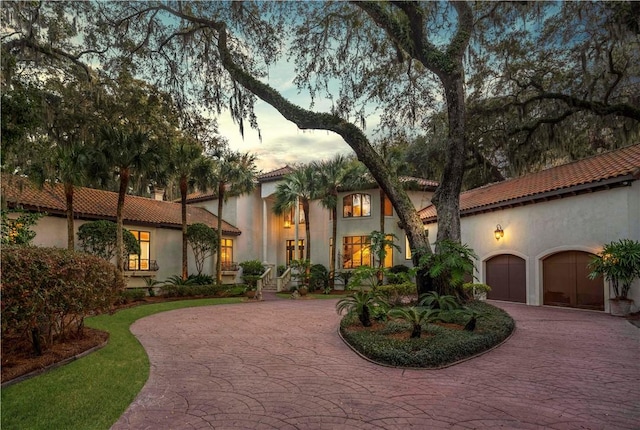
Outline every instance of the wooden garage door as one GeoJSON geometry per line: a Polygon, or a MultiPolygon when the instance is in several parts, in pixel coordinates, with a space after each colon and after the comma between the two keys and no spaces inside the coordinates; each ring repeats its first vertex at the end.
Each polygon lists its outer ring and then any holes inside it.
{"type": "Polygon", "coordinates": [[[589,271],[587,266],[594,256],[590,253],[579,251],[567,251],[551,255],[543,261],[543,274],[544,304],[548,305],[580,308],[598,310],[604,310],[604,285],[601,277],[592,280],[588,278],[589,271]]]}
{"type": "Polygon", "coordinates": [[[486,261],[486,282],[492,289],[487,296],[490,299],[527,303],[526,302],[526,265],[525,260],[517,256],[509,254],[504,254],[493,257],[486,261]]]}

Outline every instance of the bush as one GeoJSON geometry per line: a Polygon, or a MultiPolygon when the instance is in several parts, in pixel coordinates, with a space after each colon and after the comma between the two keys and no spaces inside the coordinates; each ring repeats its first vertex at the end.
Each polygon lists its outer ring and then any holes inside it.
{"type": "Polygon", "coordinates": [[[417,298],[417,288],[415,283],[411,282],[402,282],[404,283],[384,285],[377,287],[377,291],[392,305],[397,305],[401,304],[404,298],[410,297],[417,298]]]}
{"type": "Polygon", "coordinates": [[[263,273],[264,273],[265,269],[262,263],[258,260],[250,260],[240,263],[242,270],[242,276],[243,282],[247,284],[254,289],[257,285],[257,281],[263,273]]]}
{"type": "Polygon", "coordinates": [[[231,295],[231,291],[234,289],[235,285],[223,285],[225,284],[215,285],[178,284],[176,285],[166,285],[161,288],[161,294],[165,297],[187,297],[208,296],[227,297],[231,295]]]}
{"type": "Polygon", "coordinates": [[[318,290],[325,291],[329,284],[329,273],[327,269],[324,265],[320,264],[313,264],[310,269],[310,275],[309,290],[312,292],[318,290]]]}
{"type": "MultiPolygon", "coordinates": [[[[117,224],[113,222],[105,220],[99,220],[97,221],[89,222],[81,225],[78,230],[78,240],[83,251],[102,258],[109,261],[116,256],[117,249],[116,244],[117,228],[117,224]]],[[[140,254],[140,246],[135,236],[128,229],[123,229],[123,241],[125,254],[140,254]]]]}
{"type": "Polygon", "coordinates": [[[215,278],[212,276],[204,274],[200,274],[196,275],[189,275],[188,280],[192,280],[193,284],[198,285],[208,285],[215,284],[216,282],[215,278]]]}
{"type": "Polygon", "coordinates": [[[113,306],[124,286],[117,280],[116,269],[113,265],[95,256],[57,248],[47,248],[9,246],[3,247],[1,256],[2,272],[1,290],[2,294],[2,336],[11,335],[23,336],[31,341],[36,354],[41,354],[43,348],[72,334],[81,335],[85,317],[92,313],[106,311],[113,306]]]}
{"type": "Polygon", "coordinates": [[[387,282],[390,284],[400,284],[404,282],[408,279],[409,275],[410,267],[403,265],[395,265],[388,270],[387,275],[387,282]]]}
{"type": "Polygon", "coordinates": [[[137,301],[142,301],[145,297],[147,293],[146,289],[136,288],[126,289],[120,292],[119,296],[117,300],[118,303],[129,303],[137,301]]]}

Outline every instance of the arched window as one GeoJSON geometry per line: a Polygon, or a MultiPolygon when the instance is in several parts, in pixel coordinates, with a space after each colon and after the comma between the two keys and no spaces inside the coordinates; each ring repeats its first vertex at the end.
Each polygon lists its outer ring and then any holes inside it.
{"type": "Polygon", "coordinates": [[[371,196],[368,194],[357,193],[348,195],[343,198],[343,217],[366,217],[371,216],[371,196]]]}

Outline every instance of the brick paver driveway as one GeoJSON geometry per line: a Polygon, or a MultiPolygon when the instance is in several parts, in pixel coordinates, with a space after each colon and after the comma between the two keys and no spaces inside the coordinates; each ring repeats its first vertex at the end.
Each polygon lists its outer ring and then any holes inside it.
{"type": "Polygon", "coordinates": [[[471,429],[475,428],[544,429],[640,429],[640,330],[624,320],[597,313],[500,303],[517,321],[516,333],[504,345],[480,357],[443,370],[406,370],[377,366],[358,357],[341,341],[336,332],[339,319],[334,310],[335,300],[273,301],[179,310],[159,314],[137,321],[131,328],[147,350],[152,365],[150,379],[137,398],[116,424],[114,429],[205,429],[209,428],[272,429],[471,429]]]}

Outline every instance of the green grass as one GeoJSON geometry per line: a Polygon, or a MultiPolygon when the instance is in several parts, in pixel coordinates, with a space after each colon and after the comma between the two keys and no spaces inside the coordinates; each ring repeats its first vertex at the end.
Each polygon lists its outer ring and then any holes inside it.
{"type": "Polygon", "coordinates": [[[18,429],[108,429],[122,414],[142,388],[149,376],[149,362],[145,351],[129,330],[129,326],[138,319],[160,312],[189,307],[235,303],[240,302],[238,298],[175,301],[135,307],[123,310],[111,315],[103,315],[86,319],[86,326],[110,332],[110,338],[106,347],[83,358],[47,373],[3,389],[1,394],[2,406],[1,428],[5,430],[18,429]]]}
{"type": "MultiPolygon", "coordinates": [[[[393,366],[425,368],[438,368],[478,354],[491,348],[505,340],[512,332],[515,327],[513,319],[503,310],[482,302],[472,302],[467,306],[483,314],[478,320],[476,330],[472,332],[454,329],[433,324],[423,324],[422,338],[416,339],[400,339],[388,336],[395,333],[411,333],[411,324],[398,320],[390,320],[384,323],[384,327],[379,330],[363,330],[355,314],[350,312],[341,320],[341,332],[345,340],[355,349],[365,356],[376,362],[393,366]]],[[[461,324],[466,323],[466,317],[451,321],[461,324]]]]}
{"type": "MultiPolygon", "coordinates": [[[[342,296],[327,294],[322,294],[308,293],[306,297],[310,297],[314,299],[338,299],[342,297],[342,296]]],[[[281,292],[276,294],[277,297],[280,298],[286,299],[290,299],[292,293],[288,292],[281,292]]]]}

